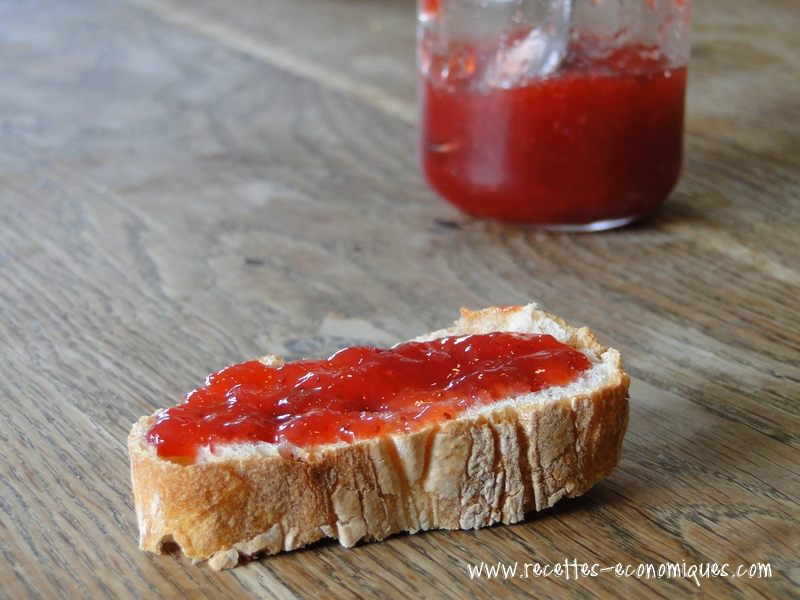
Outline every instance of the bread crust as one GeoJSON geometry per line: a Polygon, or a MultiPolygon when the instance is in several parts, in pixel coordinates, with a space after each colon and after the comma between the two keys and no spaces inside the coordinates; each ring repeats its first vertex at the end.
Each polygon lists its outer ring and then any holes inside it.
{"type": "Polygon", "coordinates": [[[618,462],[629,416],[628,381],[618,351],[601,346],[587,328],[577,329],[531,306],[465,310],[454,326],[417,339],[430,339],[451,335],[497,331],[543,332],[585,352],[595,364],[592,382],[556,388],[466,411],[455,419],[435,424],[415,433],[300,449],[293,446],[266,444],[232,446],[198,464],[182,465],[160,458],[145,437],[158,412],[135,423],[128,440],[141,549],[158,553],[165,542],[176,542],[192,560],[207,560],[214,569],[234,567],[240,558],[291,550],[330,536],[348,548],[360,541],[380,540],[400,531],[415,532],[432,529],[470,529],[523,520],[527,512],[547,508],[562,498],[582,495],[597,481],[609,475],[618,462]]]}

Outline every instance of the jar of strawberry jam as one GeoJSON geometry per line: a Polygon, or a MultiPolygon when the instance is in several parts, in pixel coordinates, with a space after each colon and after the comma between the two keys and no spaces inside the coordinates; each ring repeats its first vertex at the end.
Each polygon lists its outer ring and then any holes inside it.
{"type": "Polygon", "coordinates": [[[423,173],[434,190],[462,210],[478,217],[529,223],[556,229],[595,231],[624,225],[654,211],[666,198],[678,180],[682,159],[686,67],[689,55],[690,0],[418,0],[419,156],[423,173]]]}

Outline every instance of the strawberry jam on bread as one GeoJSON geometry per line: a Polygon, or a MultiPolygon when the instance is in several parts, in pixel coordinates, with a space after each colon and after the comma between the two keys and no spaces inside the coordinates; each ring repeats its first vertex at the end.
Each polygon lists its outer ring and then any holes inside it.
{"type": "Polygon", "coordinates": [[[166,541],[178,543],[185,555],[197,560],[211,559],[212,568],[231,568],[243,557],[295,549],[324,537],[333,537],[349,548],[360,540],[379,540],[399,531],[470,528],[522,520],[526,512],[546,508],[562,497],[582,494],[617,465],[628,418],[628,380],[616,351],[601,346],[587,329],[577,329],[531,306],[465,311],[455,325],[386,350],[367,347],[344,349],[327,360],[286,363],[274,355],[230,367],[210,376],[179,405],[139,420],[129,436],[134,493],[142,549],[158,552],[166,541]]]}

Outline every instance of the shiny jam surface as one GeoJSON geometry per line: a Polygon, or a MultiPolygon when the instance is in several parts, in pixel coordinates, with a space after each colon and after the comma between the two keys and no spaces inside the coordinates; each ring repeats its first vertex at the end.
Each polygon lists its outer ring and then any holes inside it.
{"type": "Polygon", "coordinates": [[[387,350],[370,347],[349,347],[324,360],[291,362],[275,368],[255,361],[234,365],[206,378],[205,385],[188,394],[183,403],[160,413],[148,433],[148,441],[156,446],[159,457],[193,462],[200,447],[235,442],[286,442],[302,447],[415,431],[434,421],[452,419],[466,409],[512,395],[541,390],[546,387],[567,385],[591,365],[585,355],[548,335],[505,333],[441,338],[430,342],[408,342],[387,350]]]}
{"type": "Polygon", "coordinates": [[[473,46],[453,47],[449,66],[434,65],[431,69],[460,68],[460,76],[454,84],[435,83],[431,77],[422,77],[419,90],[420,116],[420,162],[427,180],[439,194],[463,210],[476,216],[549,225],[575,225],[634,218],[654,210],[667,196],[677,182],[681,170],[686,67],[671,67],[657,49],[640,45],[609,48],[594,40],[572,45],[560,69],[551,75],[533,80],[521,87],[480,89],[470,81],[471,73],[480,74],[481,48],[473,46]]]}

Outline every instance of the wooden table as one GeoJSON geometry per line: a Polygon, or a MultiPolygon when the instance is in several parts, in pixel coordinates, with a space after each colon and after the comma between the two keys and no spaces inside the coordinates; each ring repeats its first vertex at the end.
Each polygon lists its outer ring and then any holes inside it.
{"type": "Polygon", "coordinates": [[[800,54],[796,51],[800,14],[796,0],[697,0],[695,12],[684,173],[678,188],[656,217],[626,229],[600,234],[558,234],[473,220],[436,198],[419,176],[414,158],[414,5],[412,0],[152,0],[1,2],[0,13],[0,597],[331,597],[684,596],[783,598],[800,595],[800,54]],[[632,378],[632,413],[621,465],[590,492],[512,526],[400,536],[347,550],[331,542],[218,573],[176,555],[153,556],[138,550],[125,438],[134,420],[177,401],[209,372],[262,353],[322,357],[349,343],[386,345],[450,323],[461,308],[533,301],[573,322],[589,325],[603,342],[620,349],[632,378]],[[771,577],[675,579],[615,576],[613,570],[591,577],[469,578],[470,565],[559,564],[567,559],[606,567],[664,563],[770,565],[771,577]]]}

